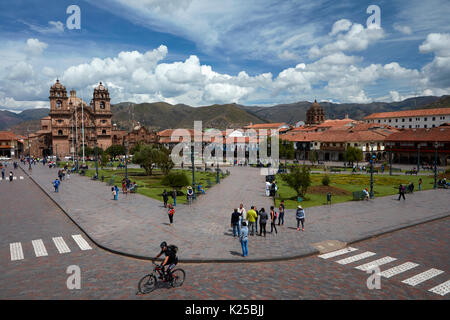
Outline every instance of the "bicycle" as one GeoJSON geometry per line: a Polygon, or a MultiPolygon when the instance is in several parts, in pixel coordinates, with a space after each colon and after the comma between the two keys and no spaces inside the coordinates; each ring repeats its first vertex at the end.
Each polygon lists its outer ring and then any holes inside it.
{"type": "Polygon", "coordinates": [[[167,275],[163,277],[162,267],[153,261],[152,262],[154,268],[153,272],[144,276],[139,282],[138,289],[140,293],[145,294],[152,292],[158,285],[158,281],[164,283],[168,283],[173,287],[180,287],[183,285],[185,278],[185,271],[182,269],[175,269],[171,271],[171,280],[167,280],[167,275]]]}

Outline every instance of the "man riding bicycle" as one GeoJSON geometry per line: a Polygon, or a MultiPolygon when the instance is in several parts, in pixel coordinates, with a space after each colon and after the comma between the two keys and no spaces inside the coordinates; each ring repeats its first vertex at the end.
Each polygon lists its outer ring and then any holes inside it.
{"type": "Polygon", "coordinates": [[[168,246],[166,242],[164,241],[160,244],[161,250],[161,252],[154,258],[156,259],[160,257],[163,253],[165,254],[165,258],[161,265],[161,268],[163,275],[164,278],[167,278],[168,281],[171,281],[172,274],[171,272],[174,268],[178,262],[178,260],[177,253],[178,249],[176,246],[172,245],[168,246]]]}

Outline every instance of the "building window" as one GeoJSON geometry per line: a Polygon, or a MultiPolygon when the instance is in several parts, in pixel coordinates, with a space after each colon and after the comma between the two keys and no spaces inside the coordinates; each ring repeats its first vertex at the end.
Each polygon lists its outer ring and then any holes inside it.
{"type": "Polygon", "coordinates": [[[391,119],[390,118],[388,122],[391,123],[391,119]]]}
{"type": "Polygon", "coordinates": [[[435,128],[435,125],[433,123],[432,128],[435,128]]]}
{"type": "Polygon", "coordinates": [[[409,128],[412,128],[412,125],[409,125],[409,128]]]}
{"type": "Polygon", "coordinates": [[[63,131],[62,130],[58,130],[58,135],[61,136],[63,135],[63,131]]]}
{"type": "Polygon", "coordinates": [[[106,120],[101,120],[102,123],[106,123],[106,120]]]}
{"type": "Polygon", "coordinates": [[[427,128],[427,125],[425,123],[424,128],[427,128]]]}
{"type": "Polygon", "coordinates": [[[427,118],[424,118],[424,121],[427,121],[427,118]]]}
{"type": "Polygon", "coordinates": [[[102,102],[100,102],[100,107],[101,109],[105,109],[105,104],[102,100],[102,102]]]}
{"type": "Polygon", "coordinates": [[[434,117],[433,116],[432,121],[435,121],[437,119],[434,117]]]}
{"type": "Polygon", "coordinates": [[[382,122],[380,121],[382,120],[378,120],[378,123],[382,122]]]}
{"type": "Polygon", "coordinates": [[[412,122],[412,118],[409,118],[409,122],[412,122]]]}
{"type": "Polygon", "coordinates": [[[398,119],[395,119],[396,124],[398,121],[398,119]]]}
{"type": "Polygon", "coordinates": [[[59,99],[56,103],[56,108],[61,108],[62,104],[62,103],[59,99]]]}
{"type": "Polygon", "coordinates": [[[102,130],[102,135],[106,135],[106,130],[102,130]]]}
{"type": "Polygon", "coordinates": [[[405,128],[404,124],[403,126],[402,124],[402,128],[405,128]]]}
{"type": "Polygon", "coordinates": [[[402,122],[405,122],[405,119],[403,117],[402,122]]]}

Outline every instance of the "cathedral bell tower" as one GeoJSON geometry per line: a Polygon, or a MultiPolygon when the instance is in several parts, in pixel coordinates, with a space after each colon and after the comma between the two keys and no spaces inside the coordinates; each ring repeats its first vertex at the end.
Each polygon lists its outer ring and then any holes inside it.
{"type": "Polygon", "coordinates": [[[50,91],[50,98],[49,96],[50,104],[50,112],[66,111],[69,110],[67,92],[66,87],[62,85],[59,81],[60,80],[56,80],[56,83],[51,86],[50,91]]]}

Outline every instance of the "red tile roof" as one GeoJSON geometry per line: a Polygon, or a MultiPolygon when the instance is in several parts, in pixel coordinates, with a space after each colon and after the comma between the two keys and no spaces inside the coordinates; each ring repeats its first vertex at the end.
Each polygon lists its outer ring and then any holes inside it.
{"type": "Polygon", "coordinates": [[[437,142],[450,142],[450,128],[442,126],[440,127],[425,129],[426,128],[409,129],[404,129],[392,134],[388,137],[387,137],[386,141],[396,142],[407,141],[437,142]]]}
{"type": "Polygon", "coordinates": [[[450,115],[450,108],[434,108],[432,109],[425,109],[411,110],[392,112],[375,113],[363,118],[367,120],[384,118],[403,117],[412,117],[429,116],[450,115]]]}
{"type": "Polygon", "coordinates": [[[250,125],[243,127],[246,129],[277,129],[283,126],[287,126],[287,124],[285,123],[266,123],[262,124],[256,124],[250,125]]]}
{"type": "Polygon", "coordinates": [[[18,138],[13,132],[9,131],[0,131],[0,140],[5,141],[7,141],[18,140],[18,138]]]}

